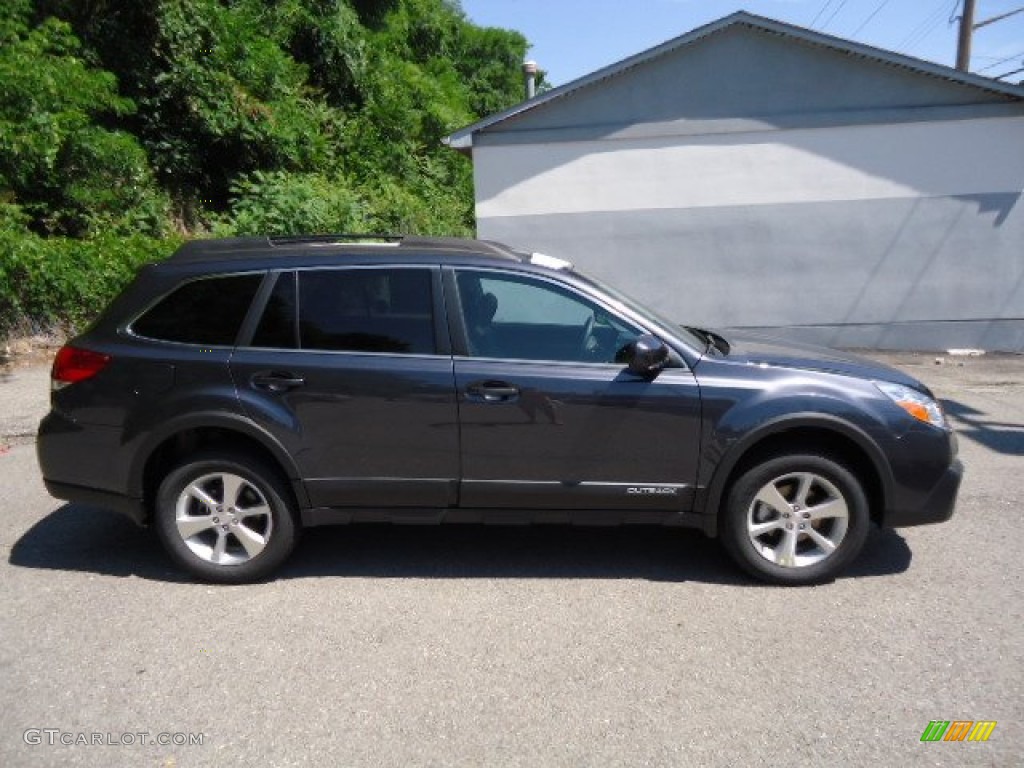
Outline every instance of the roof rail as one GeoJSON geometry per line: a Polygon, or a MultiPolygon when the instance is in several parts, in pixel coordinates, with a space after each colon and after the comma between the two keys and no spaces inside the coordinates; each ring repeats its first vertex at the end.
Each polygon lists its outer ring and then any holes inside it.
{"type": "Polygon", "coordinates": [[[187,241],[168,258],[175,262],[192,262],[210,259],[239,258],[271,255],[270,251],[280,248],[280,256],[289,256],[291,251],[298,252],[324,249],[325,253],[345,249],[347,244],[355,248],[373,249],[388,246],[413,254],[418,249],[447,251],[490,256],[502,259],[523,261],[530,259],[528,254],[497,242],[454,237],[436,237],[394,234],[358,234],[341,233],[333,234],[292,235],[202,239],[187,241]]]}
{"type": "Polygon", "coordinates": [[[424,247],[445,248],[469,252],[482,252],[497,256],[514,259],[518,258],[516,251],[507,245],[494,241],[455,237],[425,236],[408,236],[402,239],[401,245],[405,247],[424,247]]]}
{"type": "Polygon", "coordinates": [[[356,244],[379,244],[397,245],[410,248],[445,248],[469,252],[485,252],[496,256],[508,258],[520,258],[520,254],[504,244],[492,241],[455,237],[372,233],[360,234],[339,233],[333,234],[293,235],[289,236],[270,236],[266,239],[272,247],[292,245],[328,245],[345,243],[356,244]]]}

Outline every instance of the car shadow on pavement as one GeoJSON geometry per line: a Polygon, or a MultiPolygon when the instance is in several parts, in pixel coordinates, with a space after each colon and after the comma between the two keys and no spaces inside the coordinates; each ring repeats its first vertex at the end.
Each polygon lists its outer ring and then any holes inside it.
{"type": "MultiPolygon", "coordinates": [[[[276,578],[360,577],[369,578],[561,578],[640,579],[676,582],[690,581],[738,586],[762,586],[739,571],[716,543],[697,531],[648,527],[595,528],[559,526],[512,527],[468,525],[417,527],[361,525],[310,529],[276,578]]],[[[34,525],[13,546],[9,560],[12,565],[28,568],[80,571],[120,577],[135,576],[156,581],[185,582],[192,580],[172,566],[152,531],[141,529],[114,512],[68,503],[34,525]]],[[[863,554],[841,578],[886,575],[906,571],[912,555],[904,539],[897,532],[872,529],[863,554]]]]}
{"type": "Polygon", "coordinates": [[[1017,423],[999,422],[991,420],[985,413],[973,407],[952,399],[942,399],[942,405],[955,422],[955,429],[958,435],[972,440],[996,452],[1013,456],[1024,456],[1024,425],[1017,423]]]}
{"type": "Polygon", "coordinates": [[[11,565],[30,568],[88,572],[117,577],[137,576],[157,580],[187,582],[189,577],[178,573],[165,554],[152,531],[140,528],[126,518],[112,511],[80,504],[65,504],[35,524],[17,540],[11,550],[9,560],[11,565]]]}

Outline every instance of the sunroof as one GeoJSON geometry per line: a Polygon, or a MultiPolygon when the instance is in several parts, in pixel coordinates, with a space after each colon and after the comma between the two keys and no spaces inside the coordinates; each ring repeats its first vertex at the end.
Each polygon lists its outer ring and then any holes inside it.
{"type": "Polygon", "coordinates": [[[405,236],[397,235],[366,233],[368,234],[326,234],[306,235],[268,236],[268,242],[274,247],[297,244],[317,245],[348,244],[364,244],[371,245],[375,244],[398,245],[405,236]]]}

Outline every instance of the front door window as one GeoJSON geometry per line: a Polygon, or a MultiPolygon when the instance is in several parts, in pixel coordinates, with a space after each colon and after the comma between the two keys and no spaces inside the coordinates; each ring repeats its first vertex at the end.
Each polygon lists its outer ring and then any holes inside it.
{"type": "Polygon", "coordinates": [[[463,313],[468,351],[474,357],[590,363],[622,363],[623,348],[642,332],[603,308],[560,286],[525,276],[488,272],[465,271],[458,274],[457,282],[463,313]]]}

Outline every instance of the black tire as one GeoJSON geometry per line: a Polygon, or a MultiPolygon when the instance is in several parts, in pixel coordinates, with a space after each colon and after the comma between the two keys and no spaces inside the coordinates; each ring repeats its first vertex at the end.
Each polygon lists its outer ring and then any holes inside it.
{"type": "Polygon", "coordinates": [[[293,551],[299,532],[290,491],[278,472],[259,460],[240,453],[200,455],[180,465],[168,473],[159,487],[154,513],[154,526],[163,545],[174,562],[194,576],[208,582],[234,584],[261,580],[276,570],[293,551]],[[185,494],[190,485],[199,490],[185,494]]]}
{"type": "Polygon", "coordinates": [[[822,456],[794,454],[768,460],[745,471],[731,486],[721,513],[722,542],[729,555],[748,573],[764,582],[793,586],[815,584],[831,580],[857,556],[864,545],[870,524],[869,506],[862,484],[850,470],[835,460],[822,456]]]}

